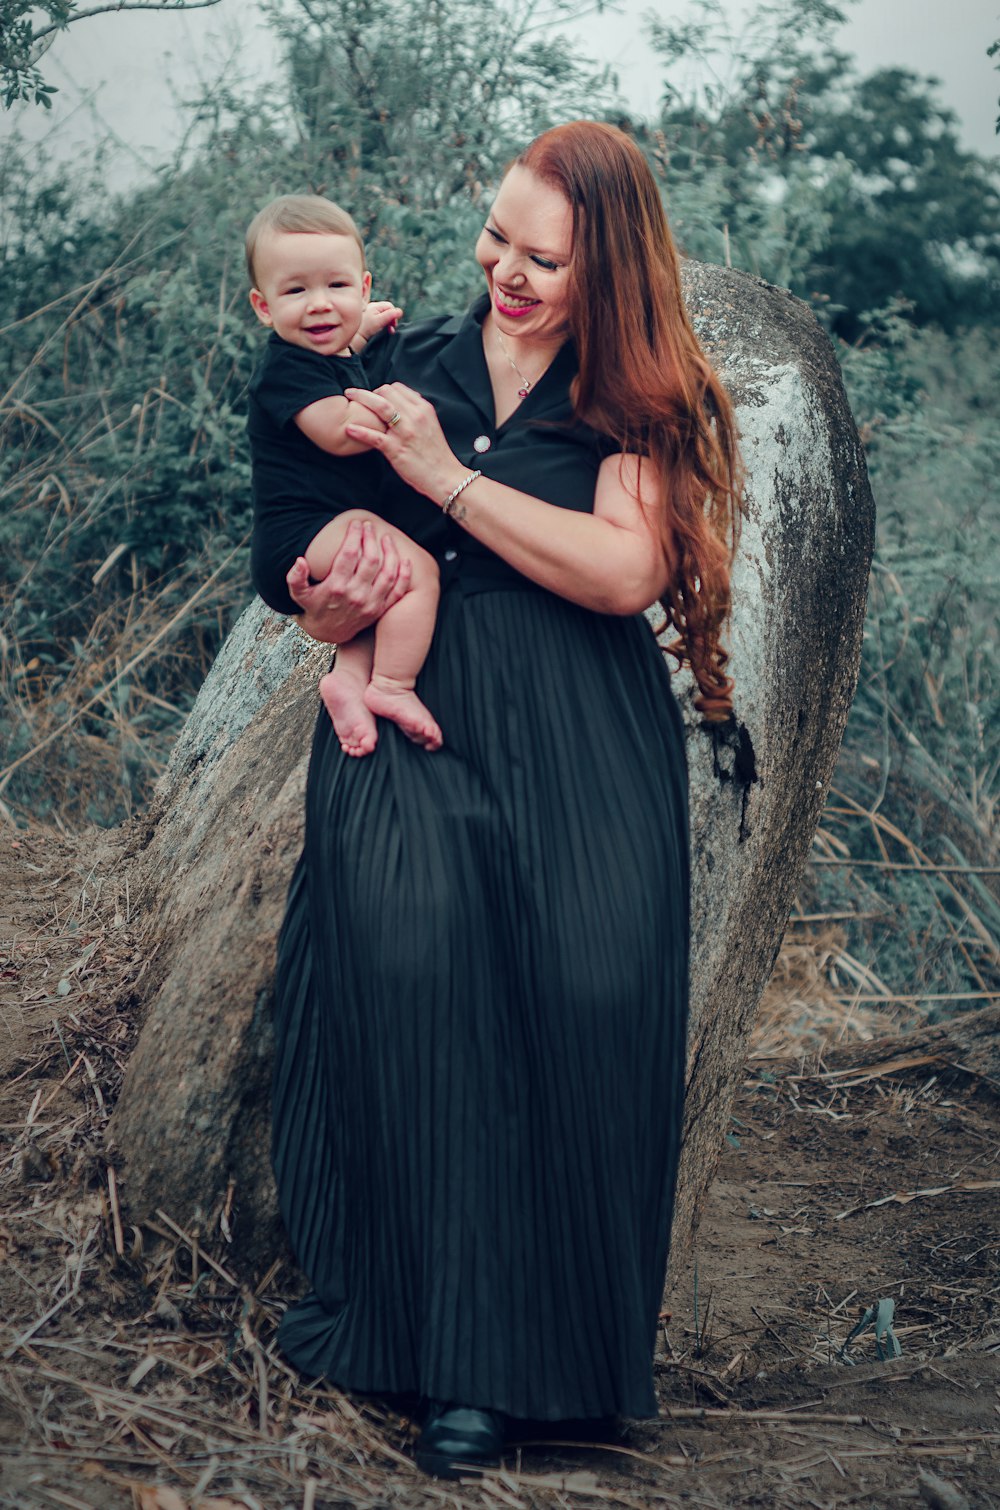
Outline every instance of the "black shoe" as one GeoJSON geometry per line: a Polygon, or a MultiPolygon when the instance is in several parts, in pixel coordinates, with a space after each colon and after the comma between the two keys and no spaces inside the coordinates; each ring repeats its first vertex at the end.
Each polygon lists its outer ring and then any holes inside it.
{"type": "Polygon", "coordinates": [[[456,1479],[498,1466],[505,1436],[502,1418],[498,1412],[452,1404],[432,1404],[428,1411],[415,1454],[417,1466],[431,1476],[450,1479],[456,1479]]]}

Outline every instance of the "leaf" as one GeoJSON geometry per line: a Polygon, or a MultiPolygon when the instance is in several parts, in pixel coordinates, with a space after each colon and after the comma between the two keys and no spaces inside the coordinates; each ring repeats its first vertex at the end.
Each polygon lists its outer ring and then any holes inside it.
{"type": "Polygon", "coordinates": [[[130,1390],[135,1388],[157,1364],[160,1361],[156,1355],[150,1354],[139,1362],[128,1377],[127,1386],[130,1390]]]}
{"type": "MultiPolygon", "coordinates": [[[[89,943],[79,957],[73,961],[66,971],[66,977],[78,971],[89,962],[101,942],[101,937],[97,936],[89,943]]],[[[67,979],[67,992],[70,987],[67,979]]]]}
{"type": "Polygon", "coordinates": [[[848,1335],[840,1351],[841,1360],[849,1364],[855,1363],[848,1351],[851,1343],[870,1326],[874,1328],[876,1355],[881,1363],[902,1356],[902,1349],[892,1328],[896,1303],[890,1298],[882,1297],[873,1305],[867,1307],[860,1320],[848,1335]]]}
{"type": "Polygon", "coordinates": [[[166,1486],[143,1484],[133,1481],[129,1485],[137,1499],[138,1510],[189,1510],[188,1503],[174,1490],[166,1486]]]}

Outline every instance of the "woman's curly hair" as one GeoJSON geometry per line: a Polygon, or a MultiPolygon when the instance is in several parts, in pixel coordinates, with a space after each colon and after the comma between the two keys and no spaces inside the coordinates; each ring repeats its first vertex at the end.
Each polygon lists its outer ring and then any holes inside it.
{"type": "Polygon", "coordinates": [[[653,174],[639,147],[623,131],[604,123],[576,121],[551,129],[535,139],[515,161],[561,191],[573,207],[570,323],[580,365],[572,394],[576,415],[619,442],[622,450],[649,457],[661,481],[659,529],[671,579],[661,603],[677,636],[668,647],[679,663],[689,662],[700,690],[694,704],[707,720],[720,721],[731,715],[733,682],[726,674],[728,655],[719,641],[730,607],[730,570],[739,535],[743,475],[731,402],[700,346],[684,306],[677,255],[653,174]]]}

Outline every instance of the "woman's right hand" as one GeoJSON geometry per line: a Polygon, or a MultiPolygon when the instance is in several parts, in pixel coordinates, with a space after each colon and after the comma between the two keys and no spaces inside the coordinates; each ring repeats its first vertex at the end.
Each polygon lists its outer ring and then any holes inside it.
{"type": "Polygon", "coordinates": [[[389,534],[377,541],[374,525],[353,520],[324,580],[310,584],[308,565],[304,557],[298,558],[285,578],[290,596],[303,610],[296,620],[307,635],[324,643],[343,644],[373,624],[410,590],[411,562],[400,558],[389,534]]]}

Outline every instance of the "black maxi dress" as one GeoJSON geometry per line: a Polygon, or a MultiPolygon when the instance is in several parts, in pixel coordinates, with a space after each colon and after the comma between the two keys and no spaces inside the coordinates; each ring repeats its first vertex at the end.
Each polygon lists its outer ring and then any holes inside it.
{"type": "MultiPolygon", "coordinates": [[[[444,749],[427,754],[385,721],[373,756],[344,757],[325,711],[318,716],[309,770],[304,851],[292,881],[278,953],[272,1154],[285,1224],[313,1291],[284,1315],[278,1343],[300,1371],[361,1392],[415,1394],[542,1420],[656,1413],[651,1364],[664,1277],[682,1116],[689,939],[687,785],[682,724],[661,653],[644,618],[591,613],[531,584],[394,477],[379,510],[438,557],[443,589],[436,635],[417,689],[442,726],[444,749]]],[[[562,507],[589,510],[607,440],[572,422],[568,391],[576,360],[568,344],[508,422],[497,428],[481,337],[485,300],[464,317],[420,324],[392,342],[393,376],[432,399],[454,452],[481,471],[562,507]]]]}

